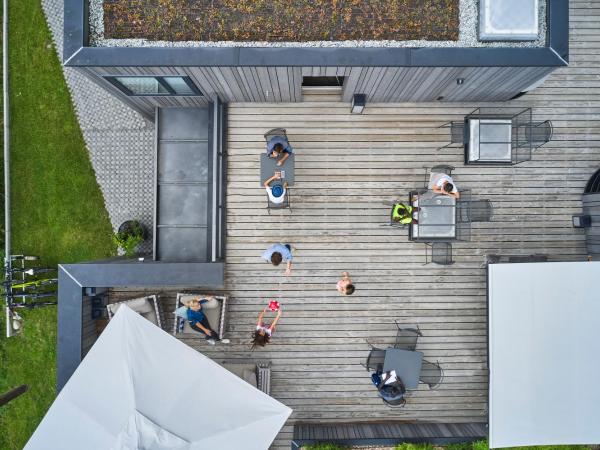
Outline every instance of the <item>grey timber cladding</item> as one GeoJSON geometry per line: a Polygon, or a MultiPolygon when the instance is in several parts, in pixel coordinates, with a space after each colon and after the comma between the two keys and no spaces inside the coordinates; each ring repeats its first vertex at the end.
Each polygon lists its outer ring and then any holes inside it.
{"type": "Polygon", "coordinates": [[[428,102],[443,97],[440,101],[506,101],[551,72],[554,68],[542,67],[96,67],[79,69],[149,118],[153,115],[154,107],[196,107],[206,105],[210,98],[217,97],[226,102],[257,102],[290,103],[302,101],[301,86],[303,76],[345,76],[343,100],[349,102],[354,93],[365,93],[369,102],[428,102]],[[184,75],[189,77],[203,93],[204,97],[126,97],[102,77],[116,75],[184,75]],[[463,86],[456,83],[456,78],[464,78],[463,86]]]}

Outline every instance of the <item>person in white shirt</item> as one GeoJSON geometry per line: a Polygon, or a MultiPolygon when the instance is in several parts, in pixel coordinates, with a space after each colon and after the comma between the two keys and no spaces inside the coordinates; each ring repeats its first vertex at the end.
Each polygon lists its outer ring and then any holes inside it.
{"type": "Polygon", "coordinates": [[[452,178],[448,175],[443,173],[432,174],[430,185],[433,192],[437,194],[447,195],[457,199],[461,196],[454,183],[452,178]]]}
{"type": "Polygon", "coordinates": [[[273,181],[281,179],[281,172],[275,172],[274,175],[267,180],[263,183],[268,195],[271,202],[275,204],[280,204],[284,202],[288,184],[286,181],[283,185],[277,184],[272,187],[270,185],[273,181]]]}

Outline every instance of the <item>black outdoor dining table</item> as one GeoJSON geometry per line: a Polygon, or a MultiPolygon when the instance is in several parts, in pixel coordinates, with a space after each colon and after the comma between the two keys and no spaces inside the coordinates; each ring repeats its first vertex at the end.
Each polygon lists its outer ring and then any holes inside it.
{"type": "Polygon", "coordinates": [[[414,191],[410,195],[410,203],[413,207],[418,205],[419,209],[413,216],[418,220],[418,224],[412,224],[409,229],[409,238],[414,241],[422,241],[429,242],[433,240],[452,240],[456,239],[456,225],[457,221],[456,212],[456,199],[450,196],[438,194],[428,191],[418,195],[418,200],[416,205],[413,202],[414,191]]]}
{"type": "Polygon", "coordinates": [[[416,351],[410,351],[391,347],[385,350],[385,355],[383,369],[383,373],[395,370],[396,374],[402,381],[406,389],[417,389],[418,387],[421,370],[423,355],[423,353],[416,351]]]}
{"type": "Polygon", "coordinates": [[[294,185],[295,177],[295,155],[291,154],[287,159],[282,166],[277,166],[278,159],[269,157],[266,153],[261,153],[260,182],[260,186],[263,186],[264,181],[265,181],[274,175],[274,173],[278,171],[282,172],[282,183],[287,182],[289,186],[294,185]]]}

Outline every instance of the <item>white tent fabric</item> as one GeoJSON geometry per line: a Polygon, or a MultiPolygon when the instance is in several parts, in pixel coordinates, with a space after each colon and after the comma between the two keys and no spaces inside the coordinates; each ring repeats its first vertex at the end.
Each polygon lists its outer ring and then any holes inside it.
{"type": "Polygon", "coordinates": [[[171,336],[127,307],[121,307],[58,396],[25,448],[29,450],[55,449],[68,450],[108,450],[143,449],[150,450],[267,449],[291,413],[291,409],[268,396],[196,351],[171,336]]]}
{"type": "Polygon", "coordinates": [[[600,443],[600,384],[597,379],[600,369],[600,262],[572,262],[564,263],[490,264],[488,275],[489,315],[489,359],[490,373],[489,396],[489,444],[491,448],[537,445],[586,444],[600,443]]]}

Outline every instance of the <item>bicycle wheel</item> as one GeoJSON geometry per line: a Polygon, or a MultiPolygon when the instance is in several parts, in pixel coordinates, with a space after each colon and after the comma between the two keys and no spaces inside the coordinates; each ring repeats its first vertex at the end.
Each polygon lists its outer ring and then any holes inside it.
{"type": "Polygon", "coordinates": [[[12,289],[34,289],[40,287],[55,285],[58,283],[58,279],[44,279],[42,280],[35,280],[24,282],[21,280],[13,280],[13,284],[11,284],[12,289]]]}
{"type": "Polygon", "coordinates": [[[11,255],[10,258],[13,261],[17,260],[34,261],[39,260],[39,257],[37,256],[23,255],[11,255]]]}
{"type": "Polygon", "coordinates": [[[9,296],[10,298],[31,299],[54,297],[56,296],[56,292],[28,292],[30,293],[24,292],[26,293],[11,293],[9,296]]]}
{"type": "Polygon", "coordinates": [[[11,271],[15,274],[23,274],[31,276],[44,273],[52,273],[57,271],[57,269],[55,268],[11,268],[13,269],[11,271]]]}
{"type": "Polygon", "coordinates": [[[38,308],[36,307],[51,306],[55,305],[58,303],[55,301],[47,301],[43,302],[21,303],[13,303],[10,308],[19,308],[23,309],[24,308],[29,309],[38,308]]]}

